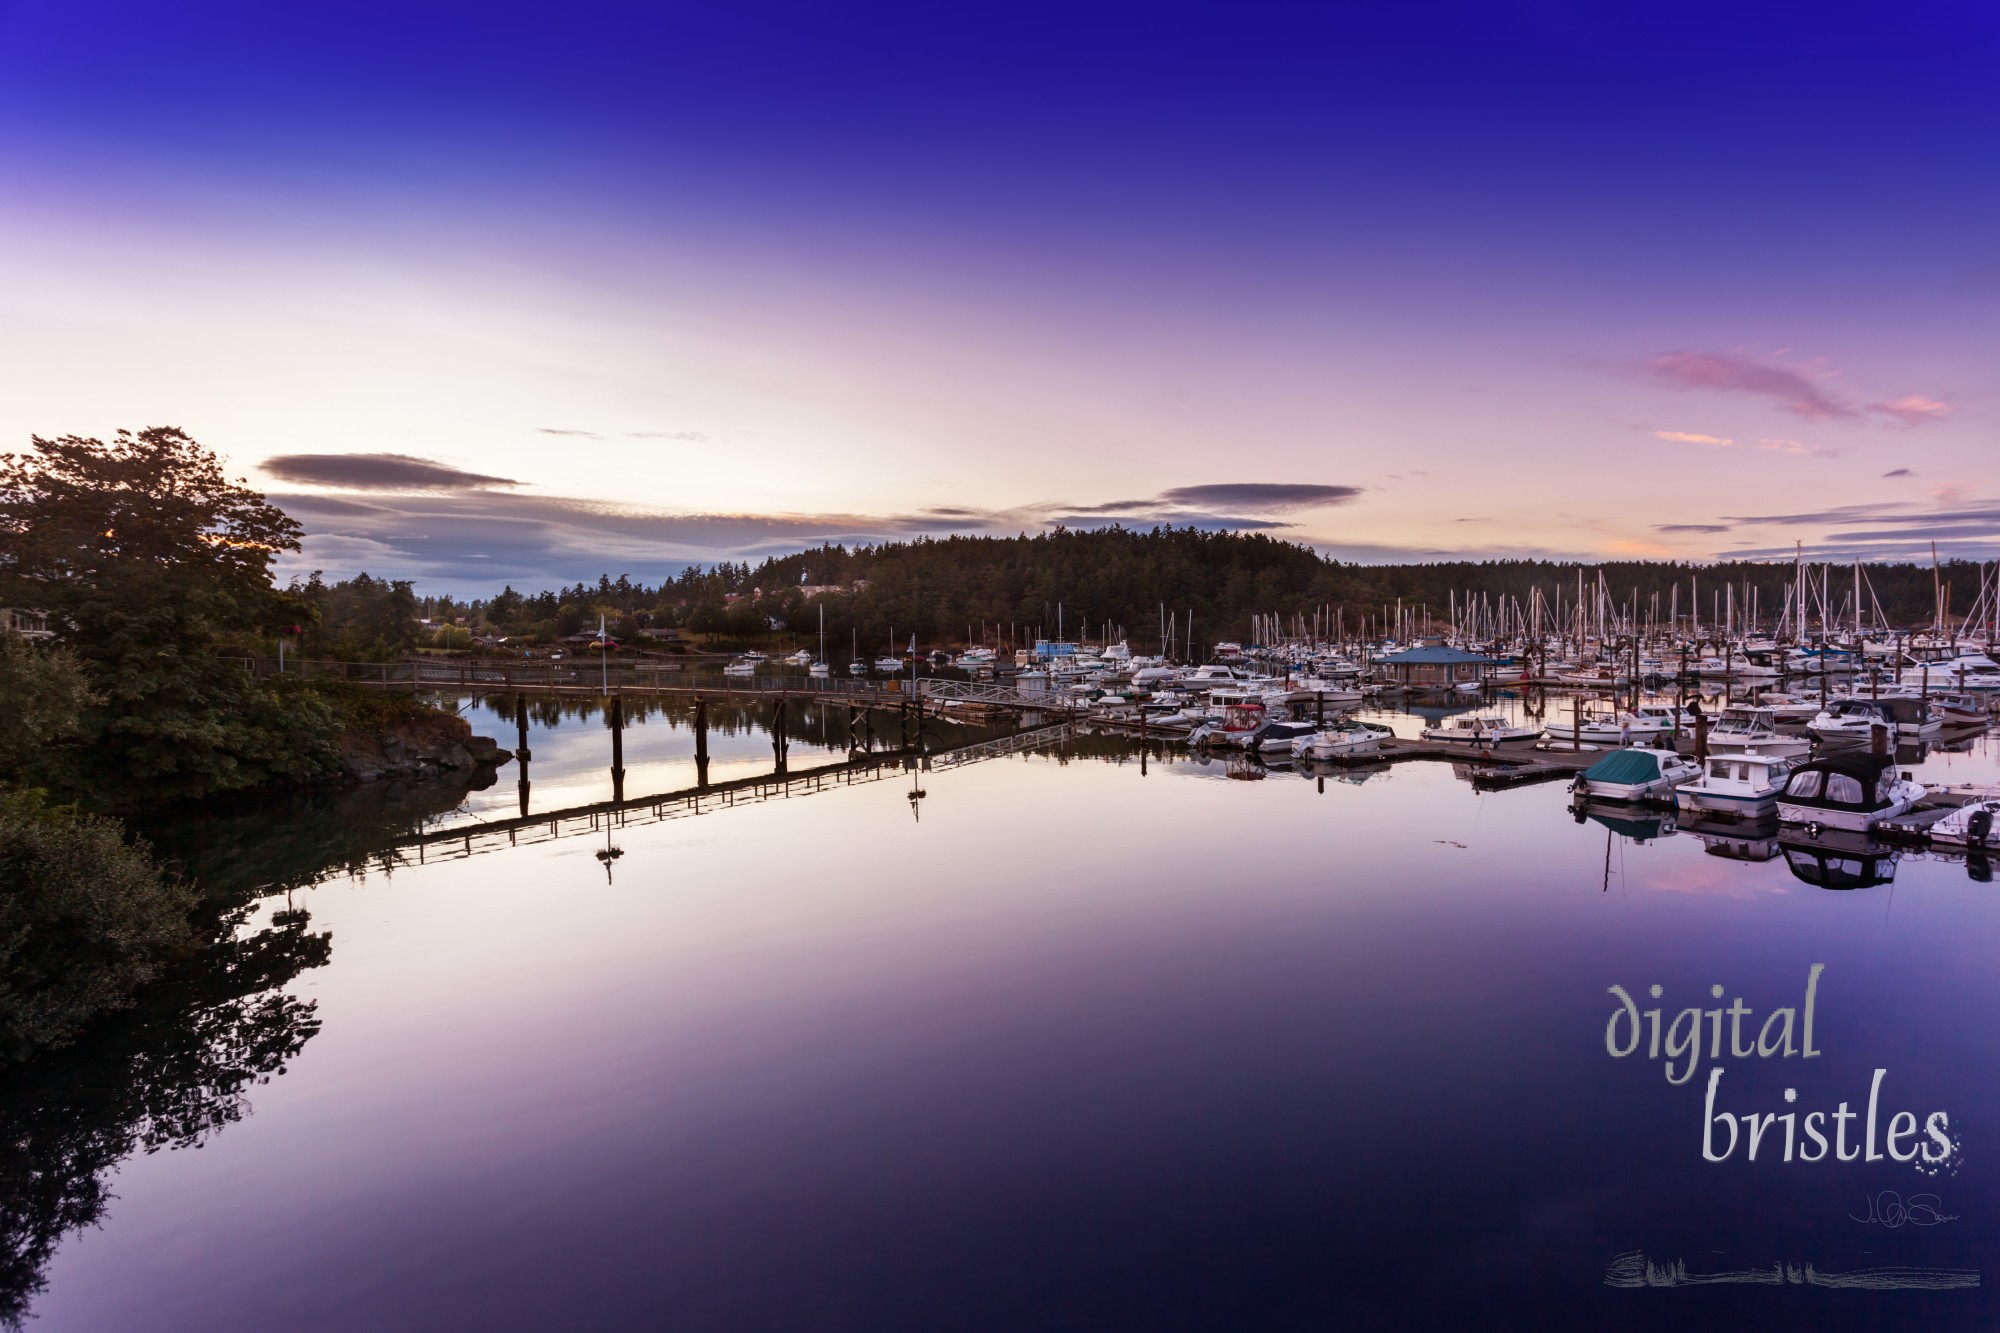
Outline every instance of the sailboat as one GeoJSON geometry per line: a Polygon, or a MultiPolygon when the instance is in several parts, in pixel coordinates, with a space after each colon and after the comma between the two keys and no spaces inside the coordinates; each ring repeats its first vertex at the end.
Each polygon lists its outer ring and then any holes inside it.
{"type": "Polygon", "coordinates": [[[869,668],[868,662],[860,657],[858,651],[858,628],[853,631],[853,643],[851,647],[851,659],[848,669],[851,676],[864,676],[868,674],[869,668]]]}
{"type": "Polygon", "coordinates": [[[809,676],[815,678],[828,678],[830,669],[826,660],[825,645],[824,604],[819,605],[819,656],[809,665],[809,676]]]}

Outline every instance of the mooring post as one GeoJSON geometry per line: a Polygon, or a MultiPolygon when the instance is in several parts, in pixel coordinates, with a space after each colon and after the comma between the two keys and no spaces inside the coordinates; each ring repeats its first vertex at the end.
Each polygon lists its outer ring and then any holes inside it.
{"type": "Polygon", "coordinates": [[[1316,702],[1315,725],[1320,728],[1324,728],[1324,696],[1323,691],[1316,691],[1316,702]]]}
{"type": "Polygon", "coordinates": [[[608,719],[612,740],[612,761],[611,772],[614,801],[622,801],[625,771],[622,756],[622,736],[624,724],[622,693],[613,693],[607,706],[608,719]]]}

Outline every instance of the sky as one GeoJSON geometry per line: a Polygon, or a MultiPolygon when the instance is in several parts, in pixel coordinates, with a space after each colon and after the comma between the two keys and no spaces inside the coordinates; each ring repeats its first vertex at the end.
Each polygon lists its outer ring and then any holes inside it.
{"type": "Polygon", "coordinates": [[[417,579],[422,591],[473,595],[782,553],[808,545],[1117,523],[1263,530],[1359,562],[1470,557],[1852,558],[2000,557],[2000,173],[2000,5],[1687,4],[853,5],[0,0],[0,451],[46,436],[180,425],[305,523],[305,547],[284,569],[417,579]]]}

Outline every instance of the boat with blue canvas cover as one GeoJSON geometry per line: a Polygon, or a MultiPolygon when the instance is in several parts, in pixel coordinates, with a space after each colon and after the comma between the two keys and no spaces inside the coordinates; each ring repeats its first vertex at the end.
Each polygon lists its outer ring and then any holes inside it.
{"type": "Polygon", "coordinates": [[[1635,802],[1658,799],[1671,800],[1678,785],[1701,775],[1701,766],[1675,752],[1634,747],[1611,753],[1577,776],[1573,789],[1596,800],[1635,802]]]}

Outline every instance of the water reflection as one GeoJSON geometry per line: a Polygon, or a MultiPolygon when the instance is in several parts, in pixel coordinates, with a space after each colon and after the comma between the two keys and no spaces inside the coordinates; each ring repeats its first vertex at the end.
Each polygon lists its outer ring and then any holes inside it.
{"type": "MultiPolygon", "coordinates": [[[[515,814],[513,789],[354,794],[371,812],[326,795],[183,834],[177,855],[229,885],[322,885],[299,899],[342,936],[341,962],[312,974],[316,1011],[231,963],[241,1018],[190,1001],[157,1023],[210,1030],[181,1093],[109,1093],[75,1117],[110,1125],[46,1208],[22,1185],[7,1214],[17,1250],[54,1279],[40,1309],[47,1329],[240,1325],[279,1327],[1051,1327],[1794,1327],[1801,1305],[1637,1303],[1603,1284],[1606,1262],[1636,1247],[1716,1268],[1811,1260],[1823,1269],[1991,1262],[1990,1162],[1930,1182],[1966,1220],[1923,1239],[1854,1234],[1849,1191],[1887,1168],[1704,1163],[1697,1144],[1701,1091],[1603,1053],[1606,986],[1663,984],[1672,1006],[1704,1004],[1717,982],[1765,1007],[1795,995],[1810,963],[1827,964],[1813,1065],[1730,1065],[1730,1108],[1771,1110],[1792,1086],[1814,1107],[1866,1096],[1872,1069],[1986,1137],[1985,1107],[2000,1103],[1995,900],[1952,863],[1904,858],[1905,897],[1818,891],[1867,878],[1868,851],[1818,842],[1804,864],[1766,826],[1703,824],[1569,801],[1558,785],[1480,794],[1438,762],[1288,768],[1108,735],[1064,734],[1029,752],[881,764],[882,781],[758,804],[704,798],[699,817],[573,824],[577,836],[517,845],[490,831],[473,861],[405,854],[411,828],[465,830],[515,814]],[[255,1071],[275,1072],[303,1047],[323,1015],[327,1026],[252,1123],[216,1137],[200,1163],[145,1155],[153,1102],[191,1102],[186,1124],[229,1123],[255,1071]],[[124,1153],[119,1206],[104,1208],[103,1173],[124,1153]],[[64,1226],[101,1227],[47,1261],[64,1226]]],[[[611,791],[605,717],[576,704],[530,729],[537,806],[611,791]]],[[[694,736],[658,710],[624,737],[628,788],[694,786],[694,736]]],[[[1936,1327],[1991,1325],[1990,1278],[1958,1304],[1813,1307],[1815,1327],[1883,1326],[1918,1308],[1936,1327]]],[[[9,1135],[53,1161],[61,1124],[22,1116],[73,1095],[58,1087],[6,1100],[9,1135]]],[[[753,721],[737,739],[711,732],[718,772],[770,773],[772,737],[753,721]]],[[[160,1081],[97,1033],[99,1070],[71,1083],[160,1081]]],[[[1948,758],[1963,780],[1991,757],[1978,747],[1948,758]]],[[[307,952],[305,921],[261,919],[307,952]]]]}
{"type": "Polygon", "coordinates": [[[299,974],[330,962],[331,935],[307,931],[306,913],[291,910],[277,925],[238,933],[239,913],[222,923],[224,938],[142,993],[136,1006],[99,1021],[76,1043],[9,1070],[0,1086],[0,1323],[18,1327],[45,1284],[45,1268],[64,1236],[102,1221],[112,1197],[106,1178],[131,1154],[195,1147],[243,1118],[248,1109],[247,1090],[284,1072],[319,1029],[315,1004],[282,992],[299,974]]]}
{"type": "Polygon", "coordinates": [[[1865,834],[1829,829],[1814,834],[1804,829],[1787,829],[1779,841],[1785,860],[1795,878],[1817,887],[1834,890],[1854,890],[1890,884],[1894,881],[1901,853],[1865,834]]]}

